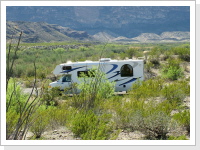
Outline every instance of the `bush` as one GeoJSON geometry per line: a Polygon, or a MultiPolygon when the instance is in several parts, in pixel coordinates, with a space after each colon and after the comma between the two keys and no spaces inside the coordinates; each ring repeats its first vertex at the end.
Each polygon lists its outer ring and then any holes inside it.
{"type": "Polygon", "coordinates": [[[173,80],[177,80],[179,78],[183,76],[183,69],[178,67],[170,66],[166,72],[166,69],[163,70],[163,77],[166,78],[173,80]]]}
{"type": "Polygon", "coordinates": [[[152,48],[149,52],[149,60],[153,65],[154,63],[154,67],[156,67],[156,68],[160,66],[160,62],[159,61],[161,53],[162,55],[162,50],[160,48],[156,47],[152,48]]]}
{"type": "Polygon", "coordinates": [[[144,123],[142,128],[144,128],[141,131],[146,134],[147,134],[147,138],[150,139],[165,139],[167,138],[167,134],[169,131],[169,123],[171,118],[165,113],[161,111],[157,111],[159,112],[155,112],[149,115],[144,118],[144,123]]]}
{"type": "Polygon", "coordinates": [[[130,59],[132,59],[132,57],[142,57],[142,53],[140,49],[136,48],[130,48],[125,51],[126,56],[130,59]]]}
{"type": "MultiPolygon", "coordinates": [[[[29,78],[29,80],[27,77],[27,80],[23,82],[26,88],[32,88],[34,85],[34,79],[33,78],[29,78]]],[[[36,85],[37,87],[37,84],[36,85]]]]}
{"type": "Polygon", "coordinates": [[[176,55],[178,55],[181,60],[189,62],[190,60],[190,47],[188,46],[184,47],[176,47],[171,49],[172,52],[176,55]]]}
{"type": "Polygon", "coordinates": [[[170,50],[166,50],[164,53],[163,57],[162,55],[162,60],[164,61],[168,61],[166,60],[169,59],[172,57],[172,52],[170,50]]]}
{"type": "Polygon", "coordinates": [[[26,102],[26,100],[28,97],[28,96],[22,93],[22,90],[19,84],[16,80],[17,79],[11,78],[8,83],[8,88],[6,92],[6,109],[7,111],[11,109],[12,110],[16,112],[17,114],[20,113],[20,112],[24,106],[26,102]]]}
{"type": "Polygon", "coordinates": [[[130,91],[129,92],[129,93],[133,99],[134,98],[138,100],[141,99],[142,99],[142,100],[147,98],[156,97],[160,95],[160,92],[163,87],[163,85],[164,81],[162,79],[156,78],[155,79],[151,79],[141,82],[140,82],[133,84],[133,85],[130,91]]]}
{"type": "Polygon", "coordinates": [[[45,79],[47,75],[45,70],[38,70],[37,74],[37,78],[40,79],[45,79]]]}
{"type": "Polygon", "coordinates": [[[56,106],[58,105],[58,101],[55,99],[61,94],[59,88],[60,87],[55,87],[51,89],[47,88],[48,87],[43,87],[43,91],[41,91],[45,94],[42,94],[41,100],[47,107],[50,106],[56,106]]]}
{"type": "Polygon", "coordinates": [[[181,135],[183,136],[173,137],[175,136],[170,136],[166,139],[169,140],[188,140],[185,135],[181,135]]]}
{"type": "Polygon", "coordinates": [[[41,138],[42,134],[49,129],[53,129],[52,130],[57,128],[60,126],[65,126],[70,117],[69,118],[69,114],[72,114],[69,109],[66,108],[66,105],[62,105],[58,106],[57,107],[53,106],[46,107],[45,105],[41,105],[37,110],[32,118],[33,120],[32,125],[31,123],[30,131],[33,132],[34,135],[36,139],[37,139],[41,138]]]}
{"type": "Polygon", "coordinates": [[[15,130],[15,128],[19,118],[19,114],[14,110],[8,110],[10,111],[6,112],[6,139],[9,139],[11,137],[15,130]]]}
{"type": "Polygon", "coordinates": [[[86,111],[80,111],[80,112],[76,114],[72,121],[71,129],[75,136],[80,137],[81,137],[82,140],[107,140],[111,138],[110,136],[112,132],[114,126],[107,121],[111,118],[110,115],[104,114],[99,116],[95,115],[92,111],[84,112],[86,111]]]}
{"type": "Polygon", "coordinates": [[[154,64],[153,63],[148,61],[145,65],[145,70],[146,68],[147,72],[153,72],[151,70],[154,66],[154,64]]]}
{"type": "Polygon", "coordinates": [[[17,65],[15,68],[13,75],[14,77],[18,77],[18,78],[22,76],[24,73],[24,68],[25,70],[24,66],[20,65],[22,66],[17,65]]]}
{"type": "Polygon", "coordinates": [[[93,109],[94,109],[98,110],[99,104],[104,100],[110,97],[114,94],[114,88],[115,90],[114,82],[111,83],[105,76],[105,74],[98,69],[92,69],[89,73],[88,75],[84,75],[80,78],[79,79],[81,83],[82,84],[79,84],[77,88],[81,90],[81,92],[79,96],[76,96],[75,94],[73,101],[75,107],[82,108],[86,110],[93,109]],[[91,77],[88,77],[89,76],[91,77]]]}
{"type": "Polygon", "coordinates": [[[132,109],[133,107],[131,106],[136,105],[138,104],[132,104],[132,105],[129,103],[124,103],[126,104],[121,103],[121,104],[119,103],[117,104],[115,104],[114,113],[115,114],[113,120],[114,118],[115,123],[116,121],[117,128],[123,129],[127,129],[132,128],[130,122],[132,117],[131,113],[132,114],[134,110],[132,109]]]}
{"type": "Polygon", "coordinates": [[[35,75],[35,71],[33,67],[28,67],[30,68],[27,68],[26,72],[26,76],[29,77],[33,77],[35,75]]]}
{"type": "Polygon", "coordinates": [[[65,106],[60,105],[62,106],[52,107],[48,107],[47,111],[49,118],[49,125],[52,129],[56,129],[59,126],[65,126],[69,117],[70,111],[69,113],[69,109],[65,108],[65,106]]]}
{"type": "Polygon", "coordinates": [[[190,95],[190,85],[185,81],[177,81],[175,82],[174,80],[174,82],[170,84],[165,86],[162,90],[162,95],[172,104],[176,104],[180,105],[183,101],[186,96],[190,95]]]}
{"type": "Polygon", "coordinates": [[[177,80],[179,78],[183,77],[184,73],[183,75],[183,70],[180,66],[179,63],[180,65],[180,61],[172,59],[168,59],[168,63],[165,65],[163,65],[162,70],[162,74],[163,78],[166,78],[172,80],[177,80]]]}
{"type": "Polygon", "coordinates": [[[48,116],[48,111],[44,108],[46,107],[40,107],[36,112],[33,117],[33,121],[31,125],[30,130],[34,134],[35,138],[40,138],[43,133],[47,130],[49,124],[49,120],[50,116],[48,116]]]}
{"type": "Polygon", "coordinates": [[[167,134],[169,131],[171,117],[170,114],[172,110],[173,109],[171,104],[167,103],[166,101],[160,102],[158,102],[153,99],[147,102],[137,102],[139,105],[135,107],[133,107],[134,110],[132,114],[131,113],[131,118],[130,123],[132,130],[138,130],[143,133],[146,134],[146,138],[149,139],[165,139],[167,138],[167,134]]]}
{"type": "Polygon", "coordinates": [[[8,87],[6,93],[6,132],[7,130],[6,138],[10,140],[20,140],[24,138],[26,134],[31,122],[32,122],[31,117],[39,104],[39,102],[36,98],[31,100],[31,103],[30,101],[30,97],[22,92],[20,85],[16,82],[16,79],[10,78],[9,82],[8,83],[8,87]]]}
{"type": "Polygon", "coordinates": [[[107,112],[105,113],[112,113],[113,115],[113,119],[116,123],[117,127],[118,128],[130,131],[134,131],[137,130],[145,134],[146,134],[148,139],[166,139],[167,137],[167,133],[169,132],[171,124],[170,122],[171,118],[171,111],[176,108],[166,100],[162,100],[162,96],[158,102],[158,97],[155,97],[160,93],[161,95],[160,85],[158,84],[162,82],[155,81],[154,85],[154,82],[146,82],[145,86],[144,84],[140,85],[137,90],[133,90],[136,92],[133,94],[131,94],[120,99],[115,98],[111,99],[107,102],[106,107],[107,112]],[[138,91],[144,96],[137,98],[136,98],[134,94],[138,92],[138,91]],[[148,89],[150,89],[147,93],[151,93],[146,95],[146,90],[144,90],[144,87],[139,90],[138,89],[143,86],[144,86],[148,89]],[[153,91],[157,89],[160,92],[156,94],[154,92],[152,95],[152,91],[153,91]]]}
{"type": "Polygon", "coordinates": [[[185,110],[182,112],[178,113],[173,116],[173,119],[177,120],[179,124],[186,128],[186,129],[189,135],[190,133],[190,110],[185,110]]]}
{"type": "Polygon", "coordinates": [[[150,59],[150,61],[153,65],[156,69],[160,64],[159,60],[155,58],[151,58],[153,59],[150,59]]]}

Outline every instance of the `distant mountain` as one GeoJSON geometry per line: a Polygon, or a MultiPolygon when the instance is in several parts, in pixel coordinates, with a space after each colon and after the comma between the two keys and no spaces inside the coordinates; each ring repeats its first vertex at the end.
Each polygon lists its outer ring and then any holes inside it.
{"type": "Polygon", "coordinates": [[[124,36],[116,37],[116,38],[109,35],[105,33],[98,33],[93,36],[96,39],[102,42],[124,42],[141,43],[164,42],[189,42],[190,40],[190,32],[176,31],[172,32],[163,32],[163,33],[159,35],[154,33],[143,33],[136,37],[132,38],[122,37],[124,36]]]}
{"type": "Polygon", "coordinates": [[[74,30],[82,31],[86,31],[89,35],[95,35],[99,33],[106,33],[116,38],[121,36],[127,38],[134,38],[144,33],[151,33],[159,35],[165,32],[173,32],[175,31],[190,32],[190,6],[136,6],[98,6],[75,6],[62,6],[58,7],[52,6],[16,6],[9,6],[6,10],[6,17],[7,21],[12,21],[45,22],[49,24],[56,24],[63,27],[68,27],[74,30]]]}
{"type": "Polygon", "coordinates": [[[58,25],[45,23],[46,22],[24,22],[20,21],[16,22],[11,21],[7,21],[6,26],[6,36],[7,40],[11,39],[12,35],[13,37],[13,39],[18,39],[19,35],[20,32],[23,31],[22,42],[29,43],[48,42],[60,41],[79,40],[85,40],[85,41],[94,39],[93,38],[93,37],[87,34],[87,32],[83,31],[79,31],[73,30],[67,27],[63,27],[58,25]]]}
{"type": "Polygon", "coordinates": [[[13,35],[13,39],[18,39],[19,35],[20,32],[23,31],[22,42],[29,43],[48,42],[69,41],[75,40],[88,41],[112,42],[189,42],[190,38],[190,33],[188,32],[177,31],[171,32],[164,32],[159,35],[154,33],[143,33],[138,36],[133,38],[129,38],[122,36],[118,36],[114,34],[105,32],[98,32],[97,34],[93,35],[89,35],[87,32],[83,31],[78,31],[67,27],[63,27],[55,24],[50,24],[43,22],[30,22],[16,21],[18,22],[11,21],[7,21],[6,26],[6,36],[7,40],[11,39],[13,35]]]}

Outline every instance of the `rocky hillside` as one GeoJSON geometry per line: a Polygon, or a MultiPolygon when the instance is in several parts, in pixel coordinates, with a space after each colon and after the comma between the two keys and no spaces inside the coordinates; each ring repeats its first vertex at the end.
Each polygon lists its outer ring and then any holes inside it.
{"type": "Polygon", "coordinates": [[[46,22],[21,22],[23,21],[14,22],[8,21],[6,24],[6,36],[7,40],[11,39],[12,35],[13,37],[13,39],[18,39],[19,35],[20,32],[23,31],[23,35],[22,42],[29,43],[48,42],[60,41],[79,40],[92,40],[92,36],[88,35],[87,32],[83,31],[77,31],[67,27],[63,27],[58,25],[45,23],[46,22]]]}
{"type": "MultiPolygon", "coordinates": [[[[133,38],[139,36],[144,36],[143,33],[152,33],[156,34],[160,36],[164,32],[172,32],[176,31],[189,32],[190,30],[190,7],[184,6],[142,6],[138,7],[134,6],[122,6],[124,7],[116,6],[115,7],[109,6],[88,7],[76,6],[78,7],[68,6],[69,7],[63,6],[57,7],[53,6],[51,7],[47,6],[43,7],[39,6],[35,7],[31,6],[9,6],[6,10],[6,17],[7,21],[18,21],[41,22],[46,22],[50,24],[58,24],[59,26],[68,27],[74,30],[82,31],[86,31],[88,34],[93,35],[100,33],[107,33],[115,38],[122,37],[129,38],[133,38]]],[[[125,38],[120,38],[121,41],[125,38]]],[[[161,37],[157,37],[158,39],[161,37]]]]}
{"type": "Polygon", "coordinates": [[[68,41],[73,40],[90,41],[111,42],[164,42],[189,42],[190,38],[190,33],[188,32],[177,31],[171,32],[164,32],[159,35],[154,33],[143,33],[138,36],[133,38],[129,38],[122,36],[118,36],[109,32],[100,32],[94,35],[90,35],[85,31],[78,31],[67,27],[63,27],[58,25],[45,23],[46,22],[27,22],[17,21],[19,22],[8,21],[7,24],[7,31],[6,29],[7,35],[7,40],[11,39],[12,35],[14,38],[12,39],[18,39],[20,31],[23,31],[23,35],[22,42],[28,43],[49,42],[68,41]]]}

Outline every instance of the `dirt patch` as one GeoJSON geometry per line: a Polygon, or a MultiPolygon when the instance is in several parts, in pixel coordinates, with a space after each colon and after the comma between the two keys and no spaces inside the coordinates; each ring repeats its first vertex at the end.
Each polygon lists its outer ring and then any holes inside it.
{"type": "MultiPolygon", "coordinates": [[[[63,126],[59,127],[59,128],[55,130],[51,130],[47,131],[42,134],[42,139],[47,140],[78,140],[78,138],[75,138],[73,133],[70,130],[63,126]]],[[[29,140],[33,138],[33,133],[29,132],[28,133],[26,137],[26,140],[29,140]]]]}
{"type": "MultiPolygon", "coordinates": [[[[43,136],[42,134],[42,139],[47,140],[81,140],[81,138],[76,138],[72,132],[70,130],[63,126],[60,127],[56,130],[51,130],[44,132],[43,136]]],[[[130,132],[126,131],[122,131],[119,135],[116,140],[143,140],[145,136],[145,135],[138,131],[130,132]]],[[[28,133],[25,140],[31,140],[33,137],[33,133],[29,132],[28,133]]]]}
{"type": "Polygon", "coordinates": [[[145,136],[145,135],[138,131],[130,132],[122,131],[119,135],[117,139],[115,140],[143,140],[145,136]]]}

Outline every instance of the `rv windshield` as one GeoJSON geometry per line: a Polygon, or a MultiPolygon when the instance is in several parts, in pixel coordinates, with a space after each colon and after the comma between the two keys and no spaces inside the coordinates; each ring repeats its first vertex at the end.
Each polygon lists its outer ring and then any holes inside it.
{"type": "Polygon", "coordinates": [[[71,75],[66,75],[60,78],[62,79],[59,79],[63,82],[71,82],[71,75]]]}

